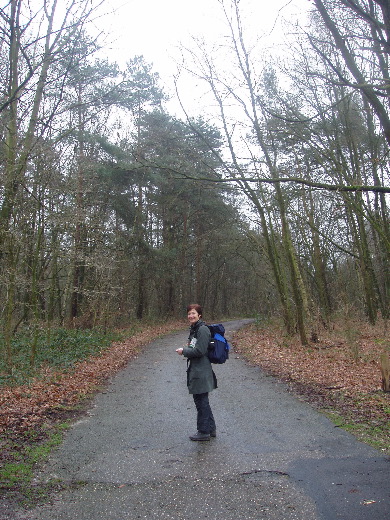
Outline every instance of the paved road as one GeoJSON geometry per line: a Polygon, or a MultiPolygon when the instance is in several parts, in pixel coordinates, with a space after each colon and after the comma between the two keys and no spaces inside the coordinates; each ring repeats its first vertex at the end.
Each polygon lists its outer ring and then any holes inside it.
{"type": "MultiPolygon", "coordinates": [[[[220,387],[209,396],[219,430],[217,438],[205,443],[190,442],[188,435],[195,432],[195,408],[185,386],[185,360],[174,351],[185,342],[187,334],[183,331],[152,342],[143,353],[114,378],[106,391],[97,396],[89,413],[69,430],[61,447],[52,457],[41,478],[58,477],[71,484],[71,488],[55,496],[52,502],[28,512],[17,512],[17,520],[167,520],[171,519],[194,520],[390,520],[390,462],[377,451],[358,442],[303,402],[288,393],[286,386],[234,356],[224,365],[215,367],[220,387]]],[[[228,333],[242,325],[242,320],[225,324],[228,333]]]]}

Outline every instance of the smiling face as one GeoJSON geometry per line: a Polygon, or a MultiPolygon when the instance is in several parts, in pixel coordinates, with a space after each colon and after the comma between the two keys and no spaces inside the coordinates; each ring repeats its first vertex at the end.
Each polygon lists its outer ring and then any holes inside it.
{"type": "Polygon", "coordinates": [[[194,324],[201,318],[201,315],[194,309],[190,309],[187,314],[188,320],[192,326],[194,324]]]}

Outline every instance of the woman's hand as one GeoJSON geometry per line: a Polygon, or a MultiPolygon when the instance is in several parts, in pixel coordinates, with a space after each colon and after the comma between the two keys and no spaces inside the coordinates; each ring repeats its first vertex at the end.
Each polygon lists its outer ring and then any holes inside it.
{"type": "Polygon", "coordinates": [[[183,348],[180,348],[176,349],[176,351],[179,355],[183,355],[183,348]]]}

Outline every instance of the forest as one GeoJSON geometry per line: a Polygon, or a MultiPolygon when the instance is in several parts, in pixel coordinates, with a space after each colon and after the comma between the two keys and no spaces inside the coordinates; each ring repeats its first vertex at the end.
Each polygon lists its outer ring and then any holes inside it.
{"type": "Polygon", "coordinates": [[[215,110],[181,118],[169,112],[168,94],[162,88],[158,71],[140,55],[130,56],[124,68],[104,57],[104,47],[88,29],[98,4],[78,0],[29,2],[10,0],[0,10],[0,313],[0,341],[2,364],[12,370],[17,336],[29,332],[29,361],[34,365],[40,335],[59,328],[112,330],[144,320],[164,320],[184,317],[187,302],[201,302],[210,320],[241,316],[261,318],[279,317],[287,334],[296,335],[305,346],[335,319],[353,318],[372,324],[389,319],[390,303],[389,151],[390,141],[390,8],[386,0],[312,0],[307,22],[285,31],[289,50],[264,53],[247,35],[239,0],[218,0],[227,28],[223,45],[212,47],[200,39],[182,50],[182,70],[206,90],[215,110]]]}

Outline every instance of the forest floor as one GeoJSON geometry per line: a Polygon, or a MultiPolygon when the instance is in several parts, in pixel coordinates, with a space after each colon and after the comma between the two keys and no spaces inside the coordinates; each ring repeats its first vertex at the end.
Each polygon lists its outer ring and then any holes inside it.
{"type": "MultiPolygon", "coordinates": [[[[370,444],[390,456],[389,432],[390,406],[390,393],[384,393],[381,388],[380,356],[389,346],[388,334],[384,326],[371,327],[357,322],[345,332],[345,324],[326,329],[308,346],[302,348],[298,338],[286,336],[278,324],[257,322],[236,332],[232,340],[234,355],[242,356],[268,373],[288,383],[293,392],[329,416],[337,426],[345,428],[361,440],[370,444]]],[[[50,370],[43,371],[40,377],[23,386],[0,388],[0,498],[3,493],[17,501],[26,500],[35,501],[44,490],[32,490],[33,477],[37,462],[42,462],[53,447],[61,441],[61,432],[88,407],[90,398],[107,384],[108,379],[140,353],[144,345],[165,334],[186,328],[186,322],[171,322],[164,325],[145,327],[142,331],[124,341],[116,342],[100,356],[91,357],[77,364],[73,370],[63,373],[50,370]]]]}
{"type": "Polygon", "coordinates": [[[375,326],[369,326],[363,322],[342,321],[320,331],[309,346],[302,346],[298,337],[288,337],[279,325],[274,323],[255,323],[237,332],[234,338],[235,351],[270,374],[288,383],[292,391],[324,413],[338,426],[347,430],[360,440],[369,444],[390,456],[390,392],[382,391],[382,379],[380,357],[385,352],[390,353],[389,331],[384,323],[379,323],[375,326]]]}

